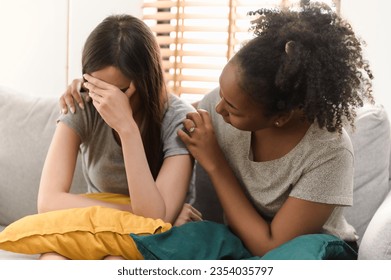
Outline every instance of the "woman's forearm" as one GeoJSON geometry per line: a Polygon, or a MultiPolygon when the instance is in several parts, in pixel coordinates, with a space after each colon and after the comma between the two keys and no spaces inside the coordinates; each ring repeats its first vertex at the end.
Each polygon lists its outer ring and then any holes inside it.
{"type": "Polygon", "coordinates": [[[163,199],[157,187],[154,179],[151,173],[145,153],[145,151],[140,133],[136,124],[130,126],[127,130],[119,132],[123,153],[127,178],[133,213],[139,215],[152,218],[164,218],[166,214],[166,207],[163,199]]]}
{"type": "Polygon", "coordinates": [[[271,236],[271,230],[269,224],[260,216],[246,196],[240,184],[228,163],[225,159],[221,159],[217,162],[219,167],[213,170],[207,171],[218,196],[223,209],[225,217],[230,227],[252,253],[260,255],[260,244],[266,244],[266,242],[270,242],[271,236]]]}
{"type": "Polygon", "coordinates": [[[102,206],[117,209],[119,210],[132,212],[131,206],[128,204],[120,204],[107,202],[91,198],[78,194],[69,193],[63,192],[55,192],[51,193],[40,194],[38,197],[38,213],[42,213],[57,210],[67,209],[74,208],[79,208],[93,206],[102,206]]]}
{"type": "Polygon", "coordinates": [[[236,178],[228,163],[222,164],[220,161],[219,168],[209,174],[223,208],[226,218],[230,227],[233,231],[243,242],[252,254],[260,256],[288,241],[300,235],[322,232],[322,228],[330,216],[336,205],[309,201],[293,197],[288,197],[273,218],[273,220],[269,223],[260,215],[247,197],[239,182],[236,178]]]}
{"type": "Polygon", "coordinates": [[[80,143],[80,137],[74,131],[64,123],[60,122],[57,127],[47,154],[41,176],[37,202],[38,212],[45,212],[62,209],[99,205],[106,206],[123,210],[131,211],[130,205],[121,205],[109,203],[85,197],[81,195],[69,193],[76,164],[80,143]]]}

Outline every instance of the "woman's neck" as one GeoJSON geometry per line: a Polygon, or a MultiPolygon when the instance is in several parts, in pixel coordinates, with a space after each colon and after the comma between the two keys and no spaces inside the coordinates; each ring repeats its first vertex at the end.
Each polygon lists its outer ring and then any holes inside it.
{"type": "Polygon", "coordinates": [[[311,125],[310,123],[304,120],[301,113],[294,113],[291,119],[281,127],[273,127],[252,132],[251,137],[251,147],[254,161],[259,162],[274,160],[283,157],[296,147],[298,143],[302,140],[311,125]]]}

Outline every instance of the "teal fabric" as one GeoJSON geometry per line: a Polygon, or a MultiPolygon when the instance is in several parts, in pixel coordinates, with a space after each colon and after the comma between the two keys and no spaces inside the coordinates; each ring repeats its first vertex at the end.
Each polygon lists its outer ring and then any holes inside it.
{"type": "Polygon", "coordinates": [[[357,259],[357,254],[347,243],[333,235],[325,234],[311,234],[300,236],[270,251],[261,258],[261,259],[265,260],[327,260],[352,260],[357,259]]]}
{"type": "Polygon", "coordinates": [[[168,231],[160,234],[141,236],[131,234],[140,252],[146,260],[222,260],[226,259],[245,260],[309,260],[344,259],[351,260],[357,258],[357,253],[342,240],[334,236],[326,234],[313,234],[300,236],[288,242],[269,252],[262,257],[254,256],[247,250],[239,238],[234,235],[226,225],[208,221],[201,221],[188,223],[178,227],[174,227],[168,231]]]}
{"type": "Polygon", "coordinates": [[[135,242],[140,252],[146,260],[209,260],[232,259],[246,259],[251,257],[250,253],[243,245],[240,239],[235,236],[225,225],[208,221],[195,222],[187,223],[179,227],[174,227],[168,231],[160,234],[141,236],[130,234],[135,242]]]}

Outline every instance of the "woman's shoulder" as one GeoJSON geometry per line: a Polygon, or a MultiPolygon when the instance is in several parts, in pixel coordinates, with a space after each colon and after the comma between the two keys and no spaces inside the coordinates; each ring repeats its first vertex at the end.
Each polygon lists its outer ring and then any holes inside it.
{"type": "Polygon", "coordinates": [[[338,153],[338,151],[344,150],[353,155],[353,147],[349,136],[345,129],[342,129],[341,133],[337,132],[330,132],[323,128],[320,128],[315,122],[310,128],[308,132],[308,144],[320,151],[330,152],[331,151],[338,153]]]}
{"type": "Polygon", "coordinates": [[[60,121],[66,124],[77,132],[80,136],[83,142],[87,139],[89,135],[99,123],[103,122],[99,114],[92,103],[85,101],[85,95],[86,94],[82,93],[82,99],[84,103],[84,110],[77,106],[76,105],[76,109],[74,113],[61,114],[57,121],[60,121]]]}
{"type": "Polygon", "coordinates": [[[175,118],[180,117],[178,118],[183,118],[185,117],[187,113],[196,111],[195,110],[195,108],[187,101],[173,94],[169,94],[167,102],[163,119],[171,118],[175,118]]]}

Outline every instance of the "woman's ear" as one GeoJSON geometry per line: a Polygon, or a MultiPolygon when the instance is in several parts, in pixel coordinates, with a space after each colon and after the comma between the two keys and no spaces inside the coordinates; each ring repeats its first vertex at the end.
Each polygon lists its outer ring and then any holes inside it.
{"type": "Polygon", "coordinates": [[[294,111],[292,109],[292,111],[281,113],[276,116],[273,123],[274,123],[274,126],[278,128],[283,126],[288,122],[289,122],[293,115],[294,111]]]}
{"type": "Polygon", "coordinates": [[[132,96],[136,91],[136,89],[133,81],[131,82],[129,87],[125,93],[128,97],[129,98],[133,97],[132,96]]]}

